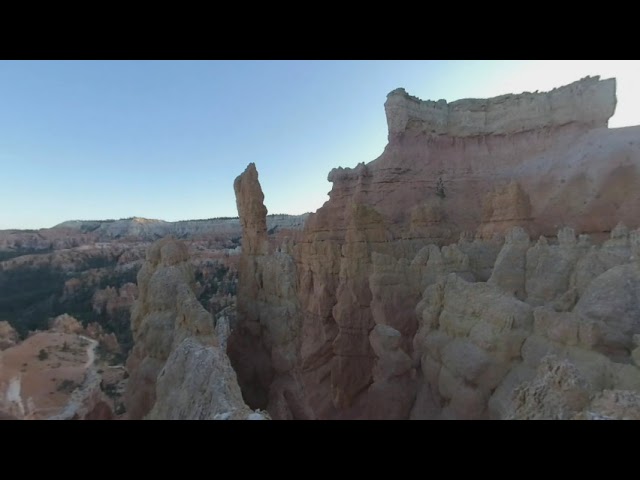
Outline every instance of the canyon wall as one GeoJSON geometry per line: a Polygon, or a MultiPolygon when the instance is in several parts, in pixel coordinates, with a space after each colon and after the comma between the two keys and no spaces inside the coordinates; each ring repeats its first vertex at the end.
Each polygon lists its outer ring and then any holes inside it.
{"type": "Polygon", "coordinates": [[[263,235],[266,211],[254,164],[236,179],[236,193],[243,230],[243,251],[239,275],[238,324],[229,341],[229,354],[247,402],[253,408],[266,408],[274,418],[528,418],[541,390],[550,394],[541,415],[554,418],[572,389],[552,380],[556,376],[580,385],[580,400],[560,416],[582,418],[604,416],[625,418],[635,415],[633,403],[640,389],[638,363],[638,254],[640,190],[640,127],[608,129],[606,123],[615,110],[615,80],[601,80],[591,77],[545,94],[527,94],[454,102],[422,102],[396,90],[389,95],[386,106],[390,140],[380,158],[352,169],[336,168],[328,176],[333,185],[328,202],[308,218],[303,233],[293,244],[264,244],[263,235]]]}

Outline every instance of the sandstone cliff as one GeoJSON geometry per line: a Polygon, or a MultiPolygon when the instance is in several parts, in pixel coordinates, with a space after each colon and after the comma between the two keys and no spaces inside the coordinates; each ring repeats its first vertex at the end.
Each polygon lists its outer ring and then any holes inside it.
{"type": "Polygon", "coordinates": [[[548,92],[536,93],[525,92],[517,95],[509,94],[489,99],[465,99],[447,103],[444,99],[437,102],[423,101],[406,93],[401,87],[389,93],[385,107],[390,135],[401,134],[409,130],[414,130],[428,133],[458,137],[490,135],[507,135],[526,131],[557,127],[572,123],[581,124],[588,128],[606,127],[615,109],[615,79],[599,81],[599,77],[588,77],[580,81],[548,92]]]}
{"type": "Polygon", "coordinates": [[[574,416],[615,409],[615,402],[627,405],[622,416],[630,415],[640,379],[634,337],[638,332],[638,238],[638,206],[640,202],[640,127],[610,130],[606,125],[615,108],[615,81],[589,78],[549,93],[504,96],[483,101],[422,102],[396,90],[388,98],[389,143],[380,158],[352,169],[335,168],[328,176],[333,185],[329,202],[308,218],[302,237],[288,248],[265,247],[263,197],[253,164],[235,182],[245,245],[240,270],[237,328],[230,341],[230,355],[248,403],[267,410],[276,418],[498,418],[526,416],[529,392],[538,388],[536,369],[547,354],[570,364],[585,377],[585,402],[571,411],[574,416]]]}
{"type": "MultiPolygon", "coordinates": [[[[307,228],[312,230],[327,229],[329,220],[333,231],[347,229],[348,216],[336,214],[339,210],[348,211],[350,204],[359,203],[375,207],[395,229],[395,237],[406,238],[411,236],[411,214],[417,206],[437,200],[439,191],[445,195],[436,216],[431,215],[433,232],[422,232],[421,238],[445,238],[446,243],[457,240],[458,234],[464,231],[475,232],[482,223],[526,219],[529,234],[554,236],[559,227],[568,226],[581,233],[609,232],[621,221],[631,228],[638,227],[637,206],[640,200],[638,162],[640,156],[639,127],[607,129],[606,125],[615,108],[615,81],[589,78],[550,93],[535,95],[547,107],[538,110],[541,119],[522,129],[501,129],[493,122],[487,122],[487,130],[475,128],[472,118],[464,115],[449,121],[447,130],[415,129],[410,121],[402,130],[395,126],[394,118],[401,106],[388,105],[397,95],[391,95],[387,107],[390,136],[389,143],[381,157],[366,165],[362,164],[353,169],[334,168],[328,179],[334,183],[328,204],[309,218],[307,228]],[[558,112],[563,105],[577,105],[569,116],[558,112]],[[436,226],[452,232],[438,232],[436,226]],[[463,135],[459,129],[472,129],[463,135]],[[441,178],[441,190],[436,189],[441,178]],[[512,191],[504,191],[510,184],[512,191]]],[[[511,124],[510,116],[528,104],[527,95],[520,95],[512,103],[499,103],[506,108],[498,118],[511,124]]],[[[503,234],[514,224],[506,224],[494,232],[503,234]]],[[[493,105],[494,98],[484,102],[493,105]]]]}

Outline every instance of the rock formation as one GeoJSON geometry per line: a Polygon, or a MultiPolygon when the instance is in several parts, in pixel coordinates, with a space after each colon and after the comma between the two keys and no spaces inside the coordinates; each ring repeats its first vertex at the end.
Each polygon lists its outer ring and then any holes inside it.
{"type": "Polygon", "coordinates": [[[237,325],[229,339],[228,351],[245,399],[252,408],[268,409],[277,418],[308,418],[300,401],[300,385],[294,372],[298,364],[297,340],[299,336],[300,324],[299,306],[295,294],[296,283],[295,266],[292,256],[279,248],[269,254],[270,247],[266,235],[266,209],[263,203],[264,196],[258,180],[258,173],[253,163],[234,182],[238,209],[243,227],[242,254],[240,260],[237,317],[237,325]]]}
{"type": "Polygon", "coordinates": [[[75,318],[67,314],[62,314],[57,317],[53,320],[51,324],[50,329],[57,332],[71,334],[77,334],[82,332],[83,328],[81,323],[75,318]]]}
{"type": "Polygon", "coordinates": [[[0,351],[11,347],[15,345],[18,341],[18,335],[15,329],[6,321],[2,321],[0,324],[0,351]]]}
{"type": "MultiPolygon", "coordinates": [[[[498,221],[506,223],[494,233],[503,234],[514,224],[506,221],[527,219],[527,231],[536,238],[541,234],[553,237],[560,226],[568,226],[580,233],[610,232],[619,220],[633,228],[637,227],[637,215],[639,174],[637,161],[640,151],[636,128],[607,129],[606,124],[615,107],[614,80],[601,81],[591,78],[537,97],[553,110],[547,118],[524,129],[469,130],[474,124],[472,116],[460,115],[458,124],[466,133],[462,136],[451,119],[447,131],[411,127],[413,121],[402,131],[394,130],[393,112],[400,108],[392,102],[397,95],[390,95],[386,105],[390,127],[389,143],[381,157],[366,165],[362,164],[353,169],[335,168],[328,176],[334,184],[327,204],[308,219],[307,230],[320,229],[328,219],[333,231],[346,229],[348,218],[338,211],[348,211],[351,204],[357,203],[374,206],[394,228],[397,236],[410,236],[412,210],[420,205],[438,200],[437,190],[440,179],[444,194],[437,215],[431,215],[432,220],[452,231],[453,238],[446,242],[456,241],[462,231],[475,232],[483,222],[498,221]],[[556,113],[555,106],[585,104],[570,115],[556,113]]],[[[527,95],[523,94],[511,105],[528,105],[527,95]]],[[[506,109],[503,117],[511,115],[506,109]]]]}
{"type": "Polygon", "coordinates": [[[407,94],[401,87],[389,93],[385,107],[390,136],[412,131],[457,137],[465,137],[487,135],[506,135],[572,124],[583,125],[588,128],[606,127],[609,119],[615,111],[615,79],[599,81],[599,77],[588,77],[580,81],[543,93],[532,93],[528,92],[517,95],[509,94],[489,99],[465,99],[447,103],[444,99],[437,102],[423,101],[407,94]]]}
{"type": "Polygon", "coordinates": [[[219,420],[267,419],[268,416],[260,412],[254,412],[245,405],[234,372],[224,351],[220,348],[214,348],[204,345],[192,337],[188,337],[170,355],[157,380],[157,400],[147,419],[219,420]]]}
{"type": "Polygon", "coordinates": [[[234,373],[217,337],[213,317],[201,305],[194,294],[195,280],[186,245],[170,237],[158,241],[151,246],[147,254],[147,260],[138,274],[139,297],[134,304],[131,320],[131,325],[135,343],[127,361],[127,369],[130,375],[124,397],[128,418],[179,419],[210,418],[245,418],[253,414],[242,400],[234,373]]]}
{"type": "Polygon", "coordinates": [[[529,196],[523,191],[518,182],[514,181],[505,186],[498,187],[491,192],[485,197],[482,216],[482,222],[478,229],[479,234],[482,238],[491,239],[495,234],[499,235],[514,226],[526,226],[530,220],[531,210],[531,205],[529,196]]]}
{"type": "Polygon", "coordinates": [[[264,242],[264,199],[253,163],[235,182],[243,235],[237,327],[231,335],[229,352],[247,403],[268,410],[274,418],[521,418],[535,410],[541,418],[632,416],[640,387],[638,336],[638,281],[640,178],[640,127],[608,130],[607,123],[615,108],[615,81],[588,78],[548,93],[509,95],[487,100],[424,102],[395,90],[385,103],[390,141],[380,158],[352,169],[336,168],[328,176],[333,185],[329,201],[307,220],[302,236],[284,251],[264,242]],[[548,385],[567,384],[557,391],[548,385]],[[557,360],[540,362],[551,354],[557,360]]]}
{"type": "Polygon", "coordinates": [[[126,283],[118,289],[110,286],[106,287],[108,288],[96,290],[92,298],[92,310],[98,315],[105,315],[113,318],[118,310],[130,310],[138,293],[137,285],[130,283],[126,283]]]}
{"type": "Polygon", "coordinates": [[[594,388],[573,364],[566,360],[560,361],[553,354],[543,358],[533,380],[524,383],[516,389],[510,411],[505,418],[509,419],[578,420],[640,420],[640,391],[602,389],[594,392],[594,388]]]}

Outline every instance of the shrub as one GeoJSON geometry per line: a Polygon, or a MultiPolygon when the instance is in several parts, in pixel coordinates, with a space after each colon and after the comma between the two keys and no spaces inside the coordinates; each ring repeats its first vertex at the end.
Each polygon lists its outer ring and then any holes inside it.
{"type": "Polygon", "coordinates": [[[77,386],[77,385],[74,381],[69,379],[64,379],[57,387],[57,391],[59,391],[67,393],[71,393],[77,386]]]}

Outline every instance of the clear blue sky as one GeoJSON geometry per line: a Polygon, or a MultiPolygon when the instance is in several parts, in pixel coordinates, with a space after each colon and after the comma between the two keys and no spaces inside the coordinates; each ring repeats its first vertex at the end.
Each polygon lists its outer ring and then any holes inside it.
{"type": "Polygon", "coordinates": [[[400,86],[422,99],[457,99],[552,89],[591,74],[618,78],[618,109],[610,127],[640,124],[640,62],[632,61],[246,61],[0,61],[0,160],[2,184],[0,190],[0,229],[49,227],[65,220],[117,218],[136,216],[174,220],[237,215],[232,182],[250,161],[257,163],[269,213],[301,213],[318,209],[328,198],[327,173],[336,166],[351,167],[375,159],[385,148],[387,132],[383,105],[388,92],[400,86]]]}

